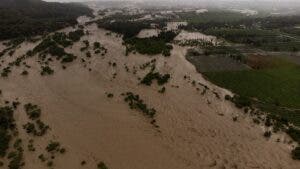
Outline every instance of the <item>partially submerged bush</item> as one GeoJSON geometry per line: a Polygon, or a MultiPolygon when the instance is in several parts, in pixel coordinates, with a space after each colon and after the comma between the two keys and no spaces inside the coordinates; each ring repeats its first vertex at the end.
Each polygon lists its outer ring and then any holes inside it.
{"type": "Polygon", "coordinates": [[[272,131],[268,131],[264,132],[264,137],[269,138],[270,138],[272,133],[270,132],[272,131]]]}
{"type": "Polygon", "coordinates": [[[42,76],[47,75],[52,75],[54,72],[53,68],[52,70],[51,67],[47,66],[42,66],[41,69],[42,69],[41,74],[42,76]]]}
{"type": "Polygon", "coordinates": [[[60,143],[59,142],[55,142],[51,141],[46,148],[47,152],[59,152],[60,150],[60,143]]]}
{"type": "Polygon", "coordinates": [[[31,120],[35,120],[39,118],[40,118],[41,114],[41,109],[36,105],[34,105],[30,103],[24,105],[24,110],[25,108],[26,113],[31,120]]]}
{"type": "Polygon", "coordinates": [[[24,108],[27,115],[32,122],[29,122],[24,125],[23,126],[23,127],[29,135],[30,134],[31,134],[35,136],[42,136],[46,134],[46,133],[49,128],[49,126],[45,124],[40,120],[41,114],[41,110],[39,107],[39,106],[29,103],[24,105],[24,108]]]}
{"type": "Polygon", "coordinates": [[[114,97],[115,96],[111,93],[107,93],[107,97],[110,98],[114,97]]]}
{"type": "Polygon", "coordinates": [[[157,80],[158,85],[163,85],[168,82],[170,78],[170,74],[161,75],[160,73],[156,72],[155,73],[152,71],[151,71],[141,80],[141,84],[144,84],[149,86],[151,85],[153,80],[157,80]]]}
{"type": "Polygon", "coordinates": [[[69,32],[68,37],[68,38],[74,42],[75,42],[79,41],[82,36],[84,35],[84,31],[81,29],[79,29],[72,32],[69,32]]]}
{"type": "Polygon", "coordinates": [[[300,144],[300,130],[293,127],[289,127],[289,130],[288,128],[287,133],[292,139],[300,144]]]}
{"type": "Polygon", "coordinates": [[[142,111],[143,113],[151,118],[153,118],[156,113],[156,110],[153,108],[148,108],[148,106],[144,103],[142,99],[140,99],[139,95],[134,95],[133,93],[129,92],[128,91],[125,95],[125,99],[124,99],[129,105],[131,109],[136,109],[142,111]]]}
{"type": "Polygon", "coordinates": [[[9,150],[9,145],[12,138],[12,137],[9,133],[13,131],[15,128],[15,123],[13,115],[14,111],[12,107],[4,106],[6,107],[0,107],[0,157],[4,157],[6,155],[8,148],[9,150]]]}
{"type": "Polygon", "coordinates": [[[100,164],[99,162],[97,166],[98,168],[99,169],[108,169],[108,168],[105,164],[104,162],[100,162],[100,164]]]}
{"type": "Polygon", "coordinates": [[[292,149],[292,158],[296,160],[300,160],[300,146],[296,147],[293,151],[292,149]]]}

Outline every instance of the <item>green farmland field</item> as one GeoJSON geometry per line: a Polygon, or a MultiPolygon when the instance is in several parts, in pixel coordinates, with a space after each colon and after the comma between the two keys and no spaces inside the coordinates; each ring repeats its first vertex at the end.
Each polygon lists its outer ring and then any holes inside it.
{"type": "Polygon", "coordinates": [[[258,105],[261,109],[271,113],[279,115],[287,119],[291,122],[300,127],[300,66],[298,65],[281,60],[277,59],[275,62],[276,67],[268,69],[254,70],[231,71],[213,72],[207,72],[203,73],[209,80],[218,85],[222,87],[226,88],[239,95],[254,98],[258,100],[260,104],[258,105]]]}
{"type": "Polygon", "coordinates": [[[220,86],[227,88],[238,94],[249,97],[254,97],[264,102],[271,103],[278,102],[282,106],[291,107],[300,109],[300,66],[292,64],[285,64],[280,67],[262,70],[252,70],[236,71],[214,72],[208,72],[204,73],[208,79],[220,86]]]}

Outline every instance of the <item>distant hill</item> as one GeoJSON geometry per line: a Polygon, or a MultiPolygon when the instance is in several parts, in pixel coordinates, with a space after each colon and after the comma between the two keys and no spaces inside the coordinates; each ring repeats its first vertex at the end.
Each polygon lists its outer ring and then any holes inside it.
{"type": "Polygon", "coordinates": [[[75,3],[62,3],[46,2],[39,0],[0,0],[0,40],[19,37],[22,36],[31,36],[53,31],[60,29],[67,26],[73,25],[77,23],[76,18],[82,15],[87,15],[92,16],[92,10],[89,8],[83,5],[75,3]]]}

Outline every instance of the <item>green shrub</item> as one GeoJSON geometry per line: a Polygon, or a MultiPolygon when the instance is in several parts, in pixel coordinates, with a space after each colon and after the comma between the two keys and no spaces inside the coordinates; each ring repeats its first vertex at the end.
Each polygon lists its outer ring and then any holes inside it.
{"type": "Polygon", "coordinates": [[[134,95],[133,93],[129,92],[128,91],[125,95],[124,101],[128,103],[131,109],[136,109],[141,111],[146,115],[151,118],[153,118],[156,113],[156,110],[152,108],[147,108],[149,107],[145,104],[144,104],[142,99],[140,99],[139,95],[134,95]]]}
{"type": "Polygon", "coordinates": [[[12,138],[9,134],[9,130],[13,131],[15,128],[15,124],[14,117],[13,115],[14,111],[12,107],[4,106],[6,107],[0,107],[0,157],[4,157],[6,155],[8,148],[9,150],[9,145],[12,138]]]}
{"type": "Polygon", "coordinates": [[[28,71],[25,70],[20,74],[25,76],[28,75],[28,71]]]}
{"type": "Polygon", "coordinates": [[[24,110],[25,108],[26,113],[31,120],[35,120],[39,118],[40,118],[41,114],[41,109],[36,105],[34,105],[30,103],[24,105],[24,110]]]}
{"type": "Polygon", "coordinates": [[[8,166],[9,169],[20,169],[23,165],[24,167],[23,156],[23,152],[20,152],[16,153],[16,154],[9,163],[8,166]]]}
{"type": "Polygon", "coordinates": [[[4,68],[3,69],[1,73],[2,78],[3,77],[7,77],[10,72],[11,74],[11,68],[9,66],[4,68]]]}
{"type": "Polygon", "coordinates": [[[86,161],[82,160],[84,161],[81,161],[81,164],[82,166],[86,164],[86,161]]]}
{"type": "Polygon", "coordinates": [[[52,75],[54,72],[53,68],[52,70],[51,67],[47,66],[42,66],[41,69],[42,69],[41,74],[42,76],[47,75],[52,75]]]}
{"type": "Polygon", "coordinates": [[[100,49],[101,45],[99,42],[94,42],[94,46],[93,44],[94,48],[94,50],[99,49],[100,49]]]}
{"type": "Polygon", "coordinates": [[[289,130],[288,128],[287,133],[292,139],[300,144],[300,130],[293,127],[289,127],[289,130]]]}
{"type": "Polygon", "coordinates": [[[141,84],[144,84],[149,86],[153,83],[151,82],[156,79],[158,84],[159,85],[163,85],[168,82],[170,78],[170,74],[161,75],[160,73],[156,72],[155,73],[152,71],[151,71],[141,80],[141,84]]]}
{"type": "Polygon", "coordinates": [[[225,100],[231,100],[233,98],[229,95],[225,95],[225,100]]]}
{"type": "Polygon", "coordinates": [[[60,62],[64,63],[73,62],[77,57],[72,54],[67,54],[62,57],[62,61],[60,62]]]}
{"type": "Polygon", "coordinates": [[[100,164],[99,162],[97,166],[98,168],[99,169],[108,169],[108,168],[105,164],[104,162],[100,162],[100,164]]]}
{"type": "Polygon", "coordinates": [[[68,38],[74,42],[75,42],[79,41],[84,34],[84,31],[81,29],[77,30],[76,30],[68,33],[68,38]]]}
{"type": "MultiPolygon", "coordinates": [[[[46,34],[73,25],[77,24],[76,20],[79,16],[86,15],[92,16],[92,10],[86,6],[82,5],[76,4],[51,3],[38,0],[28,0],[20,2],[12,1],[11,0],[5,1],[1,0],[1,8],[0,31],[0,40],[8,39],[12,39],[16,38],[13,42],[9,42],[14,44],[18,42],[22,39],[33,36],[46,34]]],[[[31,38],[30,41],[34,41],[36,40],[31,38]]]]}
{"type": "Polygon", "coordinates": [[[91,57],[91,53],[89,52],[90,51],[86,52],[86,57],[90,58],[91,57]]]}
{"type": "Polygon", "coordinates": [[[23,127],[26,131],[28,134],[35,134],[36,132],[35,126],[34,123],[30,123],[28,122],[27,124],[23,125],[23,127]]]}
{"type": "Polygon", "coordinates": [[[46,157],[42,154],[41,154],[37,157],[43,162],[47,161],[46,160],[46,157]]]}
{"type": "Polygon", "coordinates": [[[300,146],[296,147],[293,151],[292,149],[292,158],[296,160],[300,160],[300,146]]]}
{"type": "Polygon", "coordinates": [[[53,36],[52,34],[52,39],[58,44],[64,47],[67,47],[73,45],[73,44],[70,40],[66,39],[69,37],[65,34],[67,33],[61,32],[55,32],[53,36]]]}
{"type": "Polygon", "coordinates": [[[64,154],[66,151],[66,149],[64,148],[62,148],[58,151],[62,154],[64,154]]]}
{"type": "Polygon", "coordinates": [[[34,147],[32,138],[30,141],[29,139],[29,143],[27,147],[28,149],[28,151],[32,151],[32,152],[36,150],[34,147]]]}
{"type": "Polygon", "coordinates": [[[111,93],[107,93],[107,97],[110,98],[114,97],[115,96],[111,93]]]}
{"type": "Polygon", "coordinates": [[[35,123],[28,122],[27,124],[23,125],[23,127],[29,135],[30,134],[31,134],[35,136],[41,136],[45,135],[49,128],[49,126],[44,124],[42,121],[38,120],[36,120],[35,123]]]}
{"type": "Polygon", "coordinates": [[[7,134],[8,133],[4,130],[0,130],[0,157],[4,157],[6,154],[9,147],[10,139],[11,141],[11,136],[7,134]]]}
{"type": "Polygon", "coordinates": [[[50,152],[58,152],[60,149],[60,143],[59,142],[55,142],[51,141],[46,148],[47,151],[50,152]]]}
{"type": "Polygon", "coordinates": [[[269,138],[270,138],[272,133],[270,132],[272,131],[265,131],[264,133],[264,137],[269,138]]]}

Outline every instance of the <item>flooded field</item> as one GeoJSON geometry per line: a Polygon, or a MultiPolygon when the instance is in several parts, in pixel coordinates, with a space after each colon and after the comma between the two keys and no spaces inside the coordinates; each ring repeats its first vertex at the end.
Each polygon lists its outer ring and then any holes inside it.
{"type": "Polygon", "coordinates": [[[139,38],[144,38],[153,37],[157,37],[158,35],[161,31],[158,29],[143,29],[145,30],[141,30],[139,34],[136,36],[139,38]]]}
{"type": "Polygon", "coordinates": [[[237,12],[239,12],[248,16],[256,15],[259,13],[257,11],[248,9],[232,9],[232,11],[237,12]]]}
{"type": "Polygon", "coordinates": [[[206,9],[199,9],[195,11],[197,12],[195,13],[204,13],[209,11],[206,9]]]}
{"type": "Polygon", "coordinates": [[[176,30],[180,27],[178,26],[185,26],[189,23],[185,22],[168,22],[167,25],[167,30],[176,30]]]}
{"type": "Polygon", "coordinates": [[[214,44],[217,43],[217,38],[214,36],[206,35],[202,33],[198,32],[190,32],[186,31],[182,31],[177,35],[178,36],[174,39],[179,41],[190,40],[202,40],[214,43],[214,44]]]}

